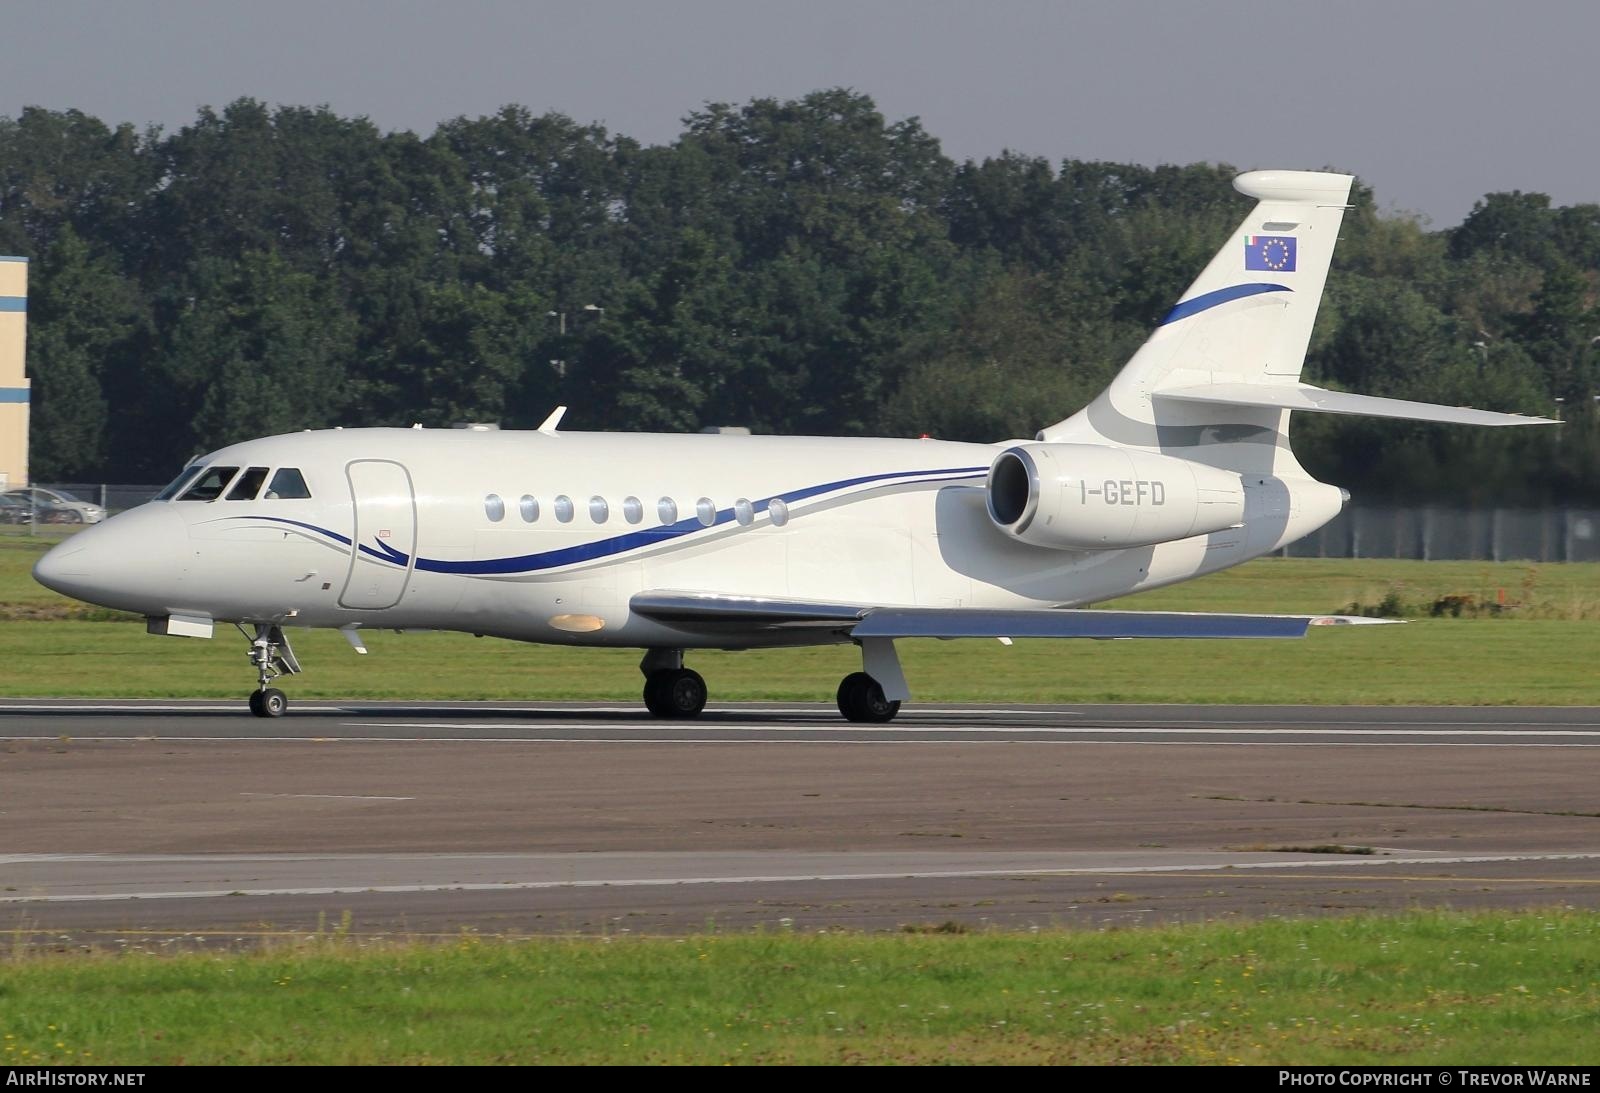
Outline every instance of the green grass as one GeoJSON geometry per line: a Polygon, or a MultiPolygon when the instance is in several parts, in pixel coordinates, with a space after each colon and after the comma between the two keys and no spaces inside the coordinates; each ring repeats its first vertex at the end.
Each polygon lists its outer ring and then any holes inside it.
{"type": "MultiPolygon", "coordinates": [[[[1020,642],[1009,649],[994,642],[900,641],[905,669],[917,702],[1135,702],[1600,705],[1600,678],[1590,669],[1600,658],[1600,626],[1589,622],[1427,620],[1400,626],[1314,629],[1302,641],[1020,642]]],[[[639,702],[638,651],[533,646],[453,634],[366,633],[370,655],[358,658],[334,632],[295,632],[295,648],[307,672],[282,683],[291,698],[582,699],[639,702]]],[[[141,626],[125,622],[0,622],[0,696],[241,698],[254,682],[242,639],[227,627],[212,641],[147,636],[141,626]]],[[[859,668],[859,656],[850,646],[751,652],[692,651],[688,661],[709,680],[713,702],[757,699],[829,701],[841,676],[859,668]]]]}
{"type": "MultiPolygon", "coordinates": [[[[898,642],[917,702],[1173,702],[1600,705],[1600,679],[1589,669],[1600,657],[1600,564],[1434,563],[1271,558],[1202,579],[1116,601],[1136,609],[1286,612],[1329,612],[1391,600],[1421,619],[1403,626],[1318,628],[1301,641],[1019,642],[1010,649],[988,641],[898,642]],[[1438,601],[1494,606],[1498,614],[1456,618],[1425,618],[1438,601]]],[[[33,582],[28,570],[48,541],[0,535],[0,696],[240,697],[253,682],[241,639],[227,627],[212,641],[146,636],[141,625],[60,597],[33,582]]],[[[358,658],[333,632],[295,631],[294,644],[307,672],[283,684],[293,698],[588,699],[639,701],[638,651],[532,646],[464,635],[364,632],[372,655],[358,658]]],[[[830,701],[839,678],[860,666],[850,646],[775,651],[690,653],[691,663],[708,678],[714,702],[740,699],[830,701]]]]}
{"type": "Polygon", "coordinates": [[[175,955],[17,956],[0,967],[0,1033],[4,1063],[201,1064],[224,1063],[998,1063],[1495,1064],[1596,1065],[1600,1059],[1600,914],[1548,911],[1521,915],[1438,913],[1088,932],[945,934],[934,924],[896,935],[756,934],[658,938],[483,940],[468,934],[451,944],[360,944],[333,936],[284,949],[175,955]]]}

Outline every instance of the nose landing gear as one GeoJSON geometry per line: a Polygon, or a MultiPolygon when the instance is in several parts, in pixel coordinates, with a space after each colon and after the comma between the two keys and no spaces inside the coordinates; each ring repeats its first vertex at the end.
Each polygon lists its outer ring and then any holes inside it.
{"type": "MultiPolygon", "coordinates": [[[[256,624],[248,656],[258,673],[258,688],[249,697],[249,709],[257,717],[274,718],[284,715],[288,706],[287,698],[283,691],[269,685],[277,676],[300,673],[301,668],[281,627],[274,624],[256,624]]],[[[240,633],[246,633],[241,625],[240,633]]]]}

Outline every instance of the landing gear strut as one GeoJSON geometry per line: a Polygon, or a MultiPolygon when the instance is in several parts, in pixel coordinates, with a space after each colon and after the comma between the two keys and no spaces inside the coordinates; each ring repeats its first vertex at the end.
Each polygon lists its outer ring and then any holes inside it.
{"type": "Polygon", "coordinates": [[[683,667],[683,649],[649,649],[641,662],[640,669],[646,679],[643,694],[645,704],[650,713],[663,719],[688,719],[696,717],[703,711],[707,697],[707,688],[704,680],[697,672],[683,667]]]}
{"type": "MultiPolygon", "coordinates": [[[[255,624],[255,636],[250,639],[249,659],[258,671],[258,688],[249,697],[249,709],[257,717],[274,718],[284,715],[288,704],[285,693],[269,684],[279,676],[299,673],[301,668],[281,627],[273,624],[255,624]]],[[[240,631],[250,637],[240,625],[240,631]]]]}

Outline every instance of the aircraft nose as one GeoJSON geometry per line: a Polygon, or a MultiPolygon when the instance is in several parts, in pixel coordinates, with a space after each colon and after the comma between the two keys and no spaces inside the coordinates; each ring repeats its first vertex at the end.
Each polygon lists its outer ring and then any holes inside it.
{"type": "Polygon", "coordinates": [[[182,518],[164,503],[154,503],[133,509],[75,534],[48,551],[33,567],[33,577],[41,584],[61,594],[102,606],[142,613],[162,613],[176,596],[188,562],[187,528],[182,518]]]}

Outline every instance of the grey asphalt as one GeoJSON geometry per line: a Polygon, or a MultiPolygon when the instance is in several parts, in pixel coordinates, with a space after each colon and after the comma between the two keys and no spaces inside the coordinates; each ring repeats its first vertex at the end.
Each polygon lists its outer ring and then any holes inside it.
{"type": "Polygon", "coordinates": [[[0,924],[46,944],[226,944],[344,921],[357,933],[682,931],[707,928],[920,928],[948,921],[1030,927],[1326,913],[1411,906],[1600,906],[1600,708],[1416,708],[1101,706],[915,707],[888,727],[851,727],[827,706],[758,704],[713,709],[696,722],[657,722],[629,705],[304,702],[275,722],[251,718],[238,703],[0,701],[0,924]]]}

